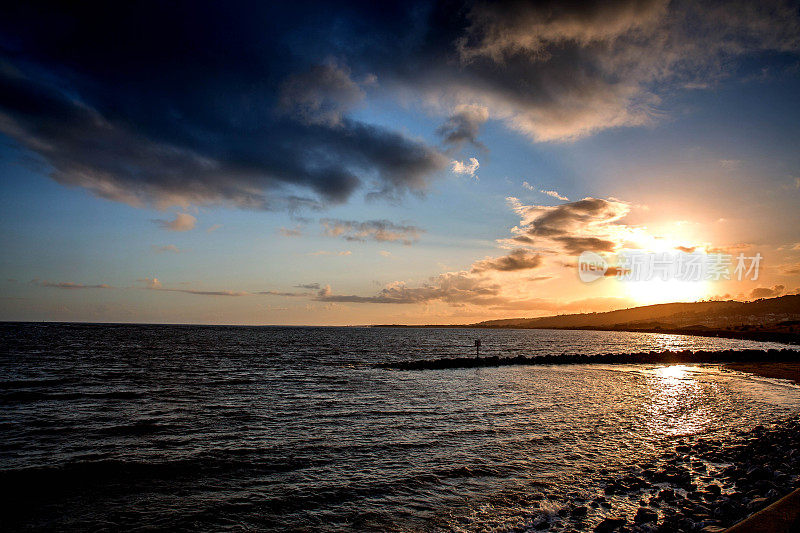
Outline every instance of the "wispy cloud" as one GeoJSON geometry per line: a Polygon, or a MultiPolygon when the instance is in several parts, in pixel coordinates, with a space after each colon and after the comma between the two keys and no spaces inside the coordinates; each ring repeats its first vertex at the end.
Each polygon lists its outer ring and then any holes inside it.
{"type": "Polygon", "coordinates": [[[137,280],[144,284],[143,288],[147,290],[176,293],[180,293],[204,296],[226,296],[235,297],[247,295],[251,293],[244,291],[218,290],[190,289],[186,288],[176,288],[164,287],[158,278],[144,278],[137,280]]]}
{"type": "Polygon", "coordinates": [[[781,273],[788,275],[795,275],[800,274],[800,262],[796,263],[783,265],[781,267],[781,273]]]}
{"type": "Polygon", "coordinates": [[[319,250],[318,251],[310,252],[306,255],[315,256],[328,256],[332,255],[341,256],[348,256],[352,254],[352,252],[348,250],[344,250],[336,252],[337,251],[319,250]]]}
{"type": "MultiPolygon", "coordinates": [[[[557,199],[564,201],[568,201],[570,199],[554,190],[539,189],[538,192],[557,199]]],[[[537,191],[537,188],[526,181],[523,180],[522,187],[530,191],[537,191]]]]}
{"type": "Polygon", "coordinates": [[[541,265],[541,258],[537,255],[521,248],[501,257],[489,258],[475,262],[468,271],[450,272],[434,276],[419,287],[410,287],[402,282],[395,282],[388,285],[375,296],[346,295],[334,294],[329,285],[321,288],[315,299],[321,301],[347,303],[413,304],[441,301],[451,305],[466,304],[484,306],[505,305],[517,298],[503,295],[503,285],[490,277],[493,272],[510,273],[535,269],[541,265]]]}
{"type": "Polygon", "coordinates": [[[476,179],[478,179],[476,172],[480,166],[479,161],[472,156],[467,162],[455,160],[451,161],[451,171],[456,174],[463,175],[467,175],[476,179]]]}
{"type": "Polygon", "coordinates": [[[289,237],[289,238],[302,236],[303,235],[302,231],[302,227],[298,225],[293,228],[279,227],[279,234],[284,237],[289,237]]]}
{"type": "Polygon", "coordinates": [[[168,252],[171,253],[178,253],[183,252],[178,247],[172,244],[161,246],[156,245],[152,245],[153,252],[160,253],[168,252]]]}
{"type": "Polygon", "coordinates": [[[554,190],[540,190],[540,192],[551,197],[564,201],[570,201],[568,200],[570,199],[554,190]]]}
{"type": "Polygon", "coordinates": [[[88,284],[68,282],[54,282],[43,280],[35,279],[30,282],[30,284],[41,287],[72,290],[83,289],[109,289],[114,288],[106,284],[88,284]]]}
{"type": "Polygon", "coordinates": [[[759,287],[752,290],[749,295],[750,299],[771,298],[777,297],[783,295],[786,291],[786,286],[778,284],[771,288],[767,287],[759,287]]]}
{"type": "Polygon", "coordinates": [[[305,292],[301,293],[297,292],[291,292],[275,291],[270,290],[266,291],[260,291],[255,294],[262,295],[275,296],[288,297],[304,297],[311,296],[311,293],[305,292]]]}
{"type": "Polygon", "coordinates": [[[400,242],[406,245],[410,245],[417,241],[424,230],[412,225],[396,224],[387,220],[371,220],[363,222],[337,219],[320,219],[325,235],[331,237],[339,237],[349,241],[355,241],[400,242]]]}
{"type": "Polygon", "coordinates": [[[161,228],[172,231],[183,232],[191,230],[195,227],[197,220],[193,215],[186,213],[177,213],[173,220],[155,219],[152,221],[161,227],[161,228]]]}

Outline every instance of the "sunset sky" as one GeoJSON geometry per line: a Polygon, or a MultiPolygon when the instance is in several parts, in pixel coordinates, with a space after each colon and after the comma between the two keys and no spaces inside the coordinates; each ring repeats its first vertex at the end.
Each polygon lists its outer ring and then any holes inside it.
{"type": "Polygon", "coordinates": [[[331,3],[325,7],[296,1],[283,6],[229,2],[214,4],[83,3],[66,9],[20,1],[0,10],[0,320],[252,324],[466,323],[489,319],[606,310],[667,301],[718,298],[746,300],[798,292],[800,285],[800,14],[797,3],[622,1],[593,4],[554,2],[493,4],[480,2],[331,3]],[[670,285],[620,282],[610,276],[590,284],[578,280],[577,255],[592,250],[613,259],[620,250],[672,251],[763,255],[758,279],[670,285]]]}

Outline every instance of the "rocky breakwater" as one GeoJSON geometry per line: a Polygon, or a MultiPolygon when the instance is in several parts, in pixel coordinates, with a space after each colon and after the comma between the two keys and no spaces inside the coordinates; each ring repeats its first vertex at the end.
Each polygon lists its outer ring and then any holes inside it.
{"type": "Polygon", "coordinates": [[[522,355],[514,357],[470,357],[427,359],[383,363],[375,366],[381,368],[407,370],[436,370],[462,368],[472,368],[520,365],[628,364],[699,364],[800,362],[800,351],[789,349],[771,349],[766,350],[672,351],[658,352],[654,351],[625,354],[599,354],[595,355],[573,354],[550,355],[529,357],[522,355]]]}

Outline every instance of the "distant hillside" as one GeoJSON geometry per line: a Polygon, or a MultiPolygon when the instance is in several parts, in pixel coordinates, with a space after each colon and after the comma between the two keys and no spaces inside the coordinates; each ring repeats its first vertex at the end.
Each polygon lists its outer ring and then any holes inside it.
{"type": "Polygon", "coordinates": [[[751,302],[723,301],[660,304],[600,313],[571,314],[536,318],[522,318],[486,321],[473,325],[477,327],[506,328],[539,328],[654,329],[712,328],[717,329],[744,329],[755,326],[762,328],[775,327],[789,331],[795,331],[799,324],[791,324],[800,320],[800,295],[790,295],[776,298],[755,300],[751,302]]]}

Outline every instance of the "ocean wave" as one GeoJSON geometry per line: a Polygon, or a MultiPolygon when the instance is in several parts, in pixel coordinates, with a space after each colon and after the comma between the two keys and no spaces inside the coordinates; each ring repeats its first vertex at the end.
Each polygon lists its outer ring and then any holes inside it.
{"type": "Polygon", "coordinates": [[[0,393],[0,403],[22,403],[33,402],[62,401],[90,399],[127,400],[141,398],[145,396],[143,393],[134,391],[92,392],[45,392],[25,390],[4,393],[0,393]]]}

